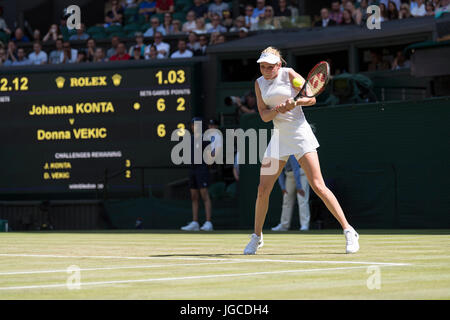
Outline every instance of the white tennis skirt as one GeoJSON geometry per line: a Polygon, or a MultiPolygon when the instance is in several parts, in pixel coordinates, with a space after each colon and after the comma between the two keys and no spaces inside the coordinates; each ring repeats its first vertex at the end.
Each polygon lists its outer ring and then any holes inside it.
{"type": "Polygon", "coordinates": [[[264,154],[264,158],[275,158],[283,161],[287,161],[290,155],[295,155],[297,160],[307,153],[310,152],[316,152],[316,148],[320,146],[308,122],[304,121],[301,125],[295,128],[295,131],[291,128],[282,126],[274,128],[274,132],[264,154]]]}

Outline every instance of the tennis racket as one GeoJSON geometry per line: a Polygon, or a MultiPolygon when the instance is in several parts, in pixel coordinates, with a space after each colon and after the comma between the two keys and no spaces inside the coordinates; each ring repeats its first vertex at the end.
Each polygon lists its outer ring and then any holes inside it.
{"type": "Polygon", "coordinates": [[[324,61],[317,63],[309,73],[307,78],[299,93],[294,97],[294,101],[298,100],[300,97],[304,97],[311,98],[315,97],[322,93],[326,86],[329,80],[330,76],[330,67],[328,63],[324,61]]]}

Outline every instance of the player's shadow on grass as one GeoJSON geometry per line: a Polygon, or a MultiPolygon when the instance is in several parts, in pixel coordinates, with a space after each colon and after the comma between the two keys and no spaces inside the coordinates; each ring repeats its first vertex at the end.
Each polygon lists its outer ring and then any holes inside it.
{"type": "MultiPolygon", "coordinates": [[[[246,256],[242,253],[222,253],[220,254],[175,254],[153,255],[148,256],[150,257],[156,258],[161,257],[215,257],[238,256],[246,256]]],[[[259,253],[255,255],[250,255],[253,256],[297,256],[320,255],[346,255],[346,253],[344,252],[327,252],[305,253],[300,253],[296,252],[294,253],[290,252],[292,253],[259,253]]]]}

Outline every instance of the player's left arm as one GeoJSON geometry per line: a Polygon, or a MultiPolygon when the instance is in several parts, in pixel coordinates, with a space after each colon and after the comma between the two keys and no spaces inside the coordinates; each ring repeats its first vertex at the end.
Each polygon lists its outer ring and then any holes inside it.
{"type": "MultiPolygon", "coordinates": [[[[289,76],[290,82],[292,86],[295,90],[299,91],[302,88],[297,88],[293,83],[293,79],[297,78],[301,79],[302,86],[305,84],[305,79],[299,74],[294,70],[291,67],[289,70],[289,76]]],[[[311,106],[315,104],[316,104],[316,99],[315,97],[311,98],[302,97],[298,99],[298,100],[294,102],[296,107],[297,106],[311,106]]]]}

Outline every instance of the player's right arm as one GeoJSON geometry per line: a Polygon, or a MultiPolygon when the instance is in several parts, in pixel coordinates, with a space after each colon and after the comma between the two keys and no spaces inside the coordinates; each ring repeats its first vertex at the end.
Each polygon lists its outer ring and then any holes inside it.
{"type": "Polygon", "coordinates": [[[264,102],[262,98],[261,93],[258,82],[256,80],[255,82],[255,94],[256,94],[258,110],[262,120],[265,122],[268,122],[272,120],[276,117],[278,113],[275,108],[270,109],[267,106],[264,102]]]}

